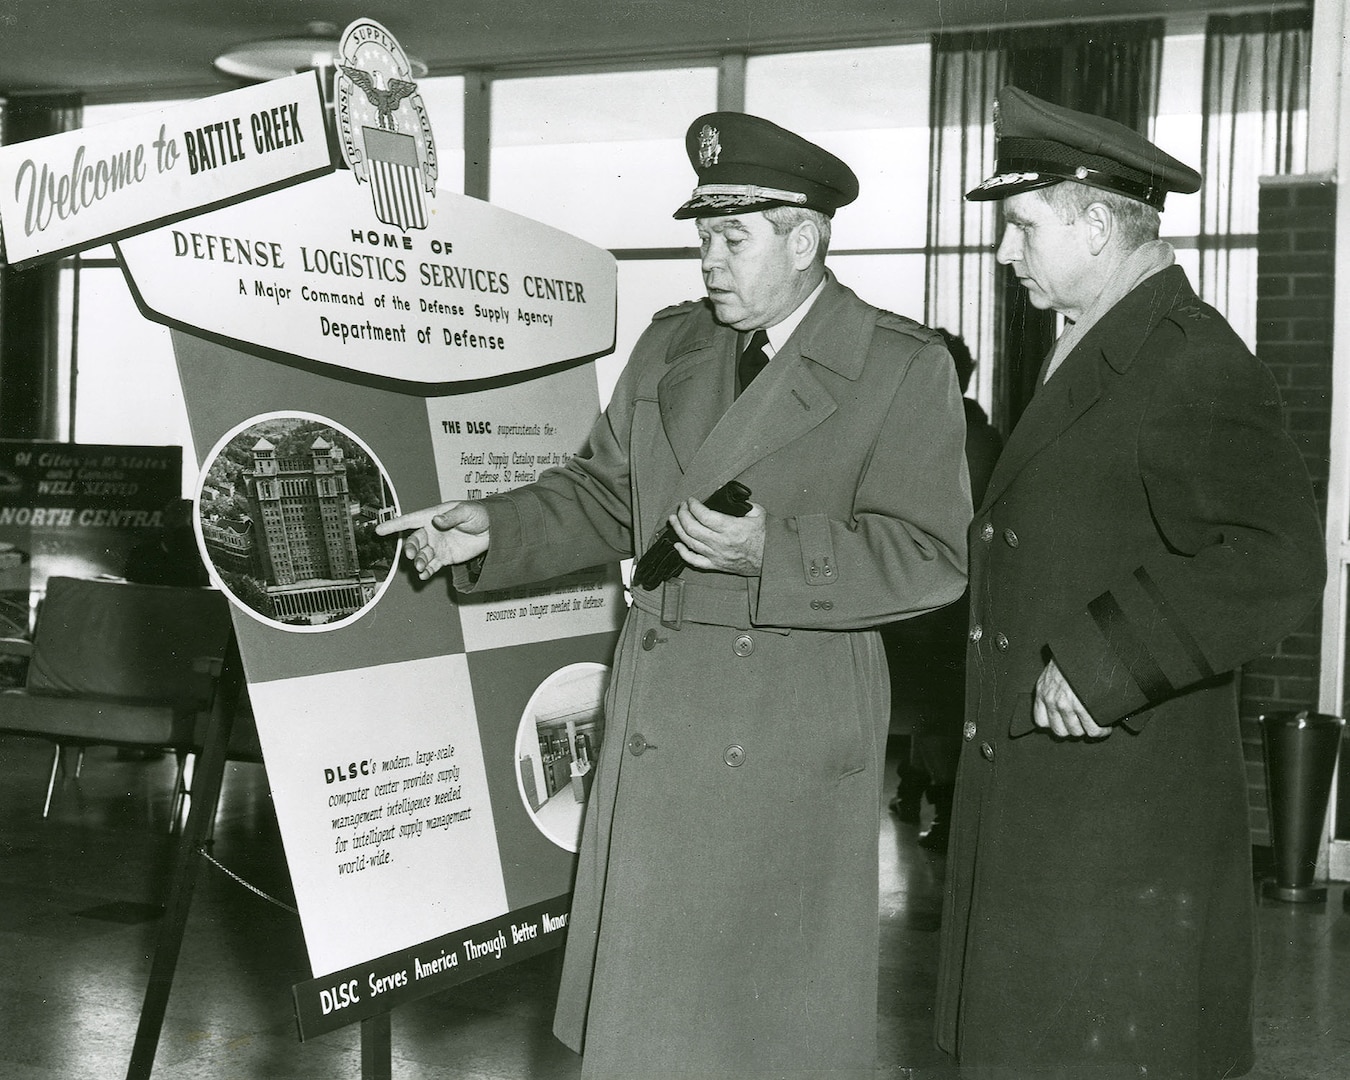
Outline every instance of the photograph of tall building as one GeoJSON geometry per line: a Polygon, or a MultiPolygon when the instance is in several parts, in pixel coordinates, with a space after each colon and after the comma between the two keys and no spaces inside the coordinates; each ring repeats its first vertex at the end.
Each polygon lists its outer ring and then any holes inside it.
{"type": "Polygon", "coordinates": [[[265,418],[248,425],[224,443],[208,467],[199,504],[203,546],[223,585],[236,600],[263,618],[287,626],[316,627],[330,625],[356,615],[372,602],[395,564],[394,544],[374,534],[375,524],[394,513],[394,499],[382,468],[355,438],[328,421],[297,415],[265,418]]]}

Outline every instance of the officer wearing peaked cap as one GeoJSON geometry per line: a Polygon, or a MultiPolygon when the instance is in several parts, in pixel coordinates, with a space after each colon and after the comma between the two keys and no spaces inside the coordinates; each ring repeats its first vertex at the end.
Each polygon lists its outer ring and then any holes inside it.
{"type": "Polygon", "coordinates": [[[1002,1076],[1148,1077],[1206,1080],[1240,1076],[1252,1068],[1253,917],[1245,767],[1237,714],[1236,669],[1296,629],[1321,593],[1325,570],[1320,523],[1302,458],[1284,429],[1275,381],[1213,308],[1199,300],[1157,229],[1165,195],[1197,191],[1200,175],[1127,127],[1007,88],[998,94],[996,171],[966,198],[999,201],[1005,228],[996,253],[1040,308],[1054,308],[1067,320],[1033,399],[1008,440],[972,522],[967,711],[948,860],[937,1014],[937,1041],[964,1066],[1002,1076]]]}
{"type": "Polygon", "coordinates": [[[686,151],[699,179],[692,195],[673,215],[677,219],[708,217],[761,210],[778,205],[808,207],[831,217],[838,208],[854,201],[859,193],[858,180],[847,164],[819,146],[767,120],[745,113],[717,112],[700,117],[691,124],[686,135],[686,151]]]}
{"type": "Polygon", "coordinates": [[[833,213],[857,197],[858,179],[838,157],[764,118],[718,111],[691,123],[687,146],[698,184],[676,216],[695,220],[707,297],[660,311],[637,343],[584,453],[521,489],[389,523],[382,531],[412,530],[403,549],[423,578],[449,564],[459,590],[497,589],[646,553],[669,530],[657,574],[639,557],[611,677],[604,736],[582,837],[554,1032],[582,1054],[586,1080],[663,1080],[675,1076],[730,1080],[872,1080],[876,1040],[878,798],[889,714],[887,666],[875,626],[948,604],[963,592],[969,510],[961,404],[952,362],[938,334],[864,302],[824,268],[833,213]],[[732,479],[749,489],[750,512],[740,516],[708,506],[711,495],[732,479]]]}
{"type": "Polygon", "coordinates": [[[997,160],[995,173],[966,195],[970,201],[992,200],[1066,181],[1115,192],[1162,211],[1167,192],[1194,193],[1200,189],[1201,175],[1121,123],[1045,102],[1011,85],[1001,92],[996,102],[997,160]]]}

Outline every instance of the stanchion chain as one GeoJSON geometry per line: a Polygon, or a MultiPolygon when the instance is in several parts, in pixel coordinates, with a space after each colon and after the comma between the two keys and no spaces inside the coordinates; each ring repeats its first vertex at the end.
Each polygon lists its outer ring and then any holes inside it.
{"type": "Polygon", "coordinates": [[[299,913],[297,909],[274,897],[249,882],[228,868],[215,858],[203,847],[198,847],[198,854],[226,875],[245,888],[267,901],[281,908],[298,916],[299,913]]]}

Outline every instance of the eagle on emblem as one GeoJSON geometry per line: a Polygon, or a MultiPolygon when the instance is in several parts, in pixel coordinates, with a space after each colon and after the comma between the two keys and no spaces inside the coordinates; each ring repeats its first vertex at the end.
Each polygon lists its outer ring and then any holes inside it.
{"type": "Polygon", "coordinates": [[[718,129],[710,125],[704,124],[699,133],[699,155],[700,167],[707,168],[717,164],[722,150],[718,129]]]}
{"type": "Polygon", "coordinates": [[[365,93],[367,100],[376,109],[379,128],[391,131],[398,130],[392,115],[400,106],[402,100],[417,91],[417,83],[403,79],[391,79],[387,85],[381,85],[384,81],[381,72],[369,73],[360,68],[344,64],[340,68],[348,78],[365,93]]]}

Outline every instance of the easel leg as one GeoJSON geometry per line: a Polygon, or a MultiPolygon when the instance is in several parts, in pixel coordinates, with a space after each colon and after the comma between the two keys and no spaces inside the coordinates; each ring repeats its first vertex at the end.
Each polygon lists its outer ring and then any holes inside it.
{"type": "Polygon", "coordinates": [[[390,1013],[384,1012],[361,1021],[362,1080],[392,1080],[392,1054],[391,1021],[390,1013]]]}
{"type": "Polygon", "coordinates": [[[219,798],[231,730],[242,683],[242,672],[237,644],[232,632],[202,750],[193,781],[193,792],[187,823],[181,835],[165,910],[152,963],[151,972],[126,1080],[149,1080],[162,1027],[200,862],[198,851],[212,828],[219,798]]]}

